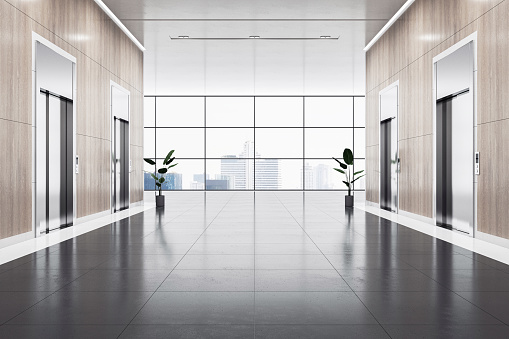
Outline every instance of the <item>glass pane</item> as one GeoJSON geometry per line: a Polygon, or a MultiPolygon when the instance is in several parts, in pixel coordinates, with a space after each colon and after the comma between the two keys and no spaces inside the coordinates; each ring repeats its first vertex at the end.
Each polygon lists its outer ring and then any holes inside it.
{"type": "Polygon", "coordinates": [[[303,158],[303,129],[299,128],[258,128],[255,130],[256,150],[256,155],[265,158],[303,158]]]}
{"type": "Polygon", "coordinates": [[[253,142],[254,138],[254,128],[208,128],[206,138],[207,158],[221,158],[227,156],[231,157],[233,156],[241,158],[254,158],[253,142]]]}
{"type": "Polygon", "coordinates": [[[357,127],[365,127],[365,117],[366,113],[365,106],[365,98],[363,97],[357,97],[353,100],[355,100],[354,113],[354,126],[357,127]]]}
{"type": "Polygon", "coordinates": [[[302,160],[267,159],[255,159],[255,186],[257,190],[297,189],[302,189],[302,182],[301,178],[302,166],[302,160]]]}
{"type": "MultiPolygon", "coordinates": [[[[176,166],[170,169],[164,176],[166,180],[163,184],[163,190],[199,190],[203,189],[204,160],[175,159],[176,166]]],[[[158,160],[156,163],[159,169],[162,165],[162,160],[158,160]]]]}
{"type": "Polygon", "coordinates": [[[180,158],[204,158],[204,128],[187,128],[183,129],[173,128],[157,128],[156,145],[156,156],[159,158],[165,158],[167,154],[170,150],[175,150],[175,157],[180,158]]]}
{"type": "Polygon", "coordinates": [[[304,177],[305,188],[309,190],[318,189],[334,189],[343,188],[344,184],[342,182],[344,175],[333,170],[333,168],[338,167],[338,164],[332,159],[324,159],[320,160],[305,160],[304,177]]]}
{"type": "Polygon", "coordinates": [[[353,128],[307,128],[305,131],[305,152],[306,158],[321,158],[342,157],[343,151],[346,147],[352,149],[353,139],[353,128]]]}
{"type": "Polygon", "coordinates": [[[254,123],[254,97],[208,97],[206,100],[206,121],[207,127],[252,127],[254,123]]]}
{"type": "Polygon", "coordinates": [[[354,138],[355,136],[354,143],[354,150],[353,150],[355,159],[356,158],[365,158],[365,129],[363,128],[355,128],[354,131],[354,138]]]}
{"type": "Polygon", "coordinates": [[[307,97],[305,100],[305,123],[306,127],[353,127],[353,97],[307,97]]]}
{"type": "MultiPolygon", "coordinates": [[[[366,171],[365,170],[365,160],[355,160],[354,163],[354,171],[356,172],[362,170],[366,171]]],[[[357,190],[364,190],[365,188],[365,177],[363,177],[354,183],[354,189],[357,190]]],[[[359,175],[359,176],[365,174],[365,172],[364,172],[360,174],[359,175]]]]}
{"type": "Polygon", "coordinates": [[[156,119],[157,127],[204,127],[204,97],[158,97],[156,103],[156,119]]]}
{"type": "Polygon", "coordinates": [[[240,190],[253,189],[254,169],[253,160],[234,158],[226,158],[218,160],[207,160],[207,173],[206,190],[220,190],[233,189],[240,190]]]}
{"type": "Polygon", "coordinates": [[[151,173],[155,173],[155,165],[149,165],[148,163],[144,162],[144,190],[155,190],[155,184],[154,180],[151,176],[151,173]]]}
{"type": "Polygon", "coordinates": [[[155,128],[144,128],[144,151],[143,149],[144,154],[143,157],[146,158],[155,158],[155,128]]]}
{"type": "Polygon", "coordinates": [[[303,97],[260,97],[256,98],[255,113],[256,113],[255,120],[256,127],[303,127],[303,97]]]}
{"type": "Polygon", "coordinates": [[[144,100],[144,126],[147,127],[155,127],[155,97],[145,97],[144,100]]]}

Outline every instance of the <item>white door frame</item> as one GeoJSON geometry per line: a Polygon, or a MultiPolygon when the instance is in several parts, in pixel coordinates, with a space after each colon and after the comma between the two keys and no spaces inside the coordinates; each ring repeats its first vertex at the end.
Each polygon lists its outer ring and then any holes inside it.
{"type": "MultiPolygon", "coordinates": [[[[110,80],[110,88],[109,92],[110,96],[110,141],[111,139],[110,148],[110,210],[111,214],[115,213],[114,208],[114,183],[115,175],[114,171],[115,143],[114,137],[115,121],[115,116],[113,110],[113,97],[112,92],[113,88],[114,88],[128,95],[129,100],[128,107],[128,111],[127,116],[120,117],[120,118],[129,122],[129,135],[128,152],[130,158],[131,152],[130,141],[131,137],[130,124],[131,97],[129,91],[114,81],[110,80]]],[[[129,190],[128,194],[129,198],[129,206],[130,204],[130,180],[131,164],[131,160],[132,159],[128,158],[129,163],[128,184],[129,190]]]]}
{"type": "MultiPolygon", "coordinates": [[[[379,109],[378,116],[379,140],[378,148],[379,164],[379,206],[381,209],[381,159],[380,155],[381,145],[381,141],[380,124],[382,120],[381,113],[381,99],[382,95],[396,87],[397,89],[397,106],[396,113],[397,129],[396,133],[397,137],[397,143],[396,147],[397,149],[398,159],[400,158],[399,147],[399,111],[400,103],[399,84],[399,80],[397,80],[380,91],[378,97],[379,109]]],[[[399,214],[399,187],[400,189],[399,180],[399,169],[398,167],[397,176],[397,201],[395,202],[396,208],[395,213],[399,214]]],[[[399,166],[399,164],[396,165],[399,166]]]]}
{"type": "MultiPolygon", "coordinates": [[[[469,88],[473,93],[473,113],[474,119],[473,124],[474,132],[474,136],[472,155],[473,157],[477,149],[477,84],[477,31],[476,31],[443,52],[434,57],[432,61],[433,83],[432,93],[433,95],[433,157],[432,161],[433,165],[433,195],[432,199],[433,211],[433,224],[436,225],[436,144],[436,102],[437,98],[436,67],[436,63],[442,59],[450,55],[459,49],[471,43],[472,43],[473,57],[473,73],[472,82],[469,88]]],[[[474,174],[473,193],[474,197],[473,198],[474,203],[473,210],[473,232],[472,237],[475,237],[477,230],[477,202],[478,180],[478,176],[474,174]]],[[[475,171],[473,167],[471,171],[475,171]]]]}
{"type": "MultiPolygon", "coordinates": [[[[32,31],[32,231],[35,237],[41,236],[39,225],[37,218],[37,145],[37,98],[41,89],[40,84],[37,83],[37,62],[36,58],[37,42],[45,46],[61,56],[72,62],[73,66],[73,87],[72,91],[73,109],[73,159],[76,159],[76,120],[77,98],[77,83],[76,79],[77,69],[77,58],[57,46],[38,34],[32,31]]],[[[73,172],[73,225],[76,225],[76,211],[77,205],[76,182],[76,169],[73,172]]]]}

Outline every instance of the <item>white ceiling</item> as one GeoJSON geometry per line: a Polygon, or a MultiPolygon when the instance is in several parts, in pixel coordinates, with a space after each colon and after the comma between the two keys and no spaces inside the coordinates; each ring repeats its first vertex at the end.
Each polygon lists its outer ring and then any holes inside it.
{"type": "Polygon", "coordinates": [[[405,0],[190,0],[183,1],[138,0],[105,0],[106,4],[147,49],[144,56],[144,89],[146,95],[285,95],[334,95],[365,94],[365,59],[363,48],[403,4],[405,0]],[[246,38],[252,35],[276,38],[317,38],[322,35],[339,36],[338,40],[188,40],[169,39],[183,34],[193,38],[246,38]]]}

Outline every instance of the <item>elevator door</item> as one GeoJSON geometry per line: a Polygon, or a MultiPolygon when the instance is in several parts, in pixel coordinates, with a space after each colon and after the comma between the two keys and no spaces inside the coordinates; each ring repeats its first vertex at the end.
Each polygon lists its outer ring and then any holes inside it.
{"type": "Polygon", "coordinates": [[[126,121],[115,117],[114,135],[115,144],[114,149],[115,153],[114,158],[115,158],[114,179],[114,212],[129,208],[129,123],[126,121]]]}
{"type": "Polygon", "coordinates": [[[380,207],[383,209],[396,212],[397,210],[397,193],[398,189],[397,184],[397,168],[398,164],[397,143],[397,133],[396,118],[390,118],[381,122],[380,129],[380,176],[381,180],[380,184],[381,188],[380,197],[380,207]]]}
{"type": "Polygon", "coordinates": [[[73,222],[73,116],[72,101],[67,99],[53,94],[48,91],[41,90],[40,96],[44,107],[42,109],[46,116],[46,144],[37,147],[44,147],[46,155],[46,166],[45,170],[46,176],[45,203],[45,217],[42,221],[43,226],[41,232],[48,232],[60,228],[71,226],[73,222]]]}
{"type": "Polygon", "coordinates": [[[473,226],[473,210],[474,206],[473,195],[473,122],[472,95],[467,89],[463,93],[446,97],[437,101],[437,111],[436,127],[437,131],[436,176],[436,221],[437,225],[445,228],[458,230],[465,233],[472,234],[473,226]]]}

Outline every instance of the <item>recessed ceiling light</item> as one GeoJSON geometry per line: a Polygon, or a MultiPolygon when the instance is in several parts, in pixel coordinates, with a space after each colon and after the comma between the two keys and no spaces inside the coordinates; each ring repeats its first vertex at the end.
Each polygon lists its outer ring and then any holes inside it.
{"type": "Polygon", "coordinates": [[[189,36],[178,36],[179,39],[189,39],[189,36]]]}
{"type": "Polygon", "coordinates": [[[321,39],[329,39],[332,37],[330,36],[320,36],[321,39]]]}
{"type": "Polygon", "coordinates": [[[249,38],[254,39],[258,39],[261,37],[259,36],[249,36],[249,38]]]}

